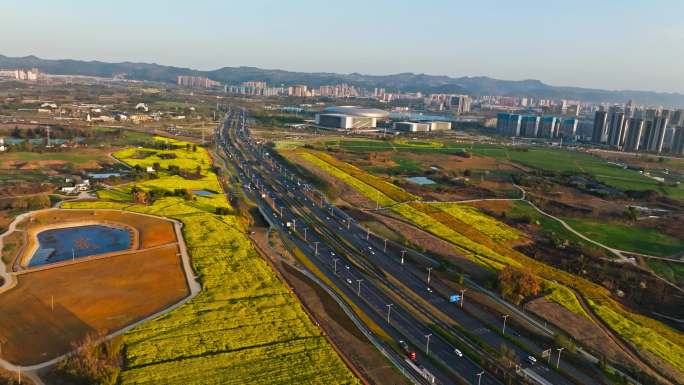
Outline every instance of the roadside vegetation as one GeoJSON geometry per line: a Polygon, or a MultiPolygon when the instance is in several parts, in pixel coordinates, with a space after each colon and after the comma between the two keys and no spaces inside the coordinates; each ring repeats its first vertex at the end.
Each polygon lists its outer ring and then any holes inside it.
{"type": "Polygon", "coordinates": [[[217,209],[229,207],[205,149],[187,148],[185,143],[173,141],[168,149],[147,148],[126,150],[114,155],[132,166],[160,166],[155,178],[136,185],[139,190],[147,192],[163,190],[164,194],[155,193],[154,199],[136,204],[133,186],[128,185],[101,191],[99,195],[109,201],[75,202],[64,206],[71,208],[112,208],[172,217],[183,222],[183,232],[194,270],[202,285],[202,290],[195,298],[175,310],[125,333],[123,337],[125,365],[119,376],[120,384],[205,384],[210,383],[233,384],[346,384],[358,382],[345,366],[321,333],[308,318],[295,297],[256,252],[245,235],[245,222],[235,215],[216,215],[217,209]],[[217,191],[216,196],[204,197],[192,194],[176,196],[171,189],[204,189],[217,191]],[[190,172],[200,168],[200,177],[188,179],[168,169],[172,164],[190,172]],[[175,158],[157,159],[160,153],[175,154],[175,158]],[[141,158],[136,156],[139,151],[153,154],[141,158]]]}
{"type": "Polygon", "coordinates": [[[391,211],[427,231],[450,242],[466,256],[478,263],[494,271],[501,271],[510,266],[518,269],[523,265],[533,276],[544,277],[540,284],[542,293],[549,299],[577,314],[587,316],[576,296],[569,288],[576,290],[592,311],[616,333],[642,350],[651,353],[679,370],[684,372],[684,337],[673,329],[655,320],[632,312],[611,298],[611,293],[604,288],[583,278],[578,277],[530,258],[502,243],[502,239],[493,239],[486,234],[493,232],[486,228],[492,225],[489,219],[474,220],[462,219],[457,215],[453,216],[437,207],[417,202],[402,204],[397,203],[417,199],[402,189],[351,165],[340,161],[327,154],[313,152],[298,152],[298,156],[317,166],[355,188],[371,201],[379,201],[381,205],[388,206],[391,211]],[[483,231],[479,231],[474,223],[478,223],[483,231]],[[465,221],[472,222],[468,226],[465,221]]]}

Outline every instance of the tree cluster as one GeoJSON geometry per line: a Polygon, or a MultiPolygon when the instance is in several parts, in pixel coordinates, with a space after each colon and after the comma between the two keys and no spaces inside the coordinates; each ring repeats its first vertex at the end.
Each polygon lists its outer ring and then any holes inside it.
{"type": "Polygon", "coordinates": [[[507,266],[499,272],[497,279],[498,288],[501,294],[516,304],[519,304],[528,298],[539,294],[541,290],[541,286],[540,279],[530,271],[519,270],[510,266],[507,266]]]}

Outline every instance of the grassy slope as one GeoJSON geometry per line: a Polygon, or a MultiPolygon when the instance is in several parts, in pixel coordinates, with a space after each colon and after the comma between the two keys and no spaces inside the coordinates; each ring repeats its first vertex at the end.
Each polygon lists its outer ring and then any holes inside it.
{"type": "MultiPolygon", "coordinates": [[[[513,261],[512,265],[525,264],[540,276],[546,278],[545,287],[553,291],[548,298],[578,314],[584,314],[574,296],[564,285],[572,287],[579,291],[596,314],[600,317],[617,333],[643,350],[647,350],[680,370],[684,371],[684,335],[657,321],[631,312],[612,299],[605,289],[591,282],[543,264],[514,251],[508,257],[497,253],[493,255],[486,249],[471,249],[471,242],[462,243],[463,236],[434,220],[427,222],[428,218],[423,218],[424,213],[416,210],[409,213],[394,210],[424,229],[453,243],[464,250],[466,256],[474,257],[477,262],[482,263],[481,257],[490,259],[490,267],[500,268],[502,262],[513,261]],[[462,239],[452,237],[452,233],[458,234],[462,239]],[[554,293],[557,289],[561,292],[554,293]]],[[[356,169],[354,172],[358,178],[354,184],[366,184],[359,191],[371,199],[378,194],[371,185],[364,183],[368,180],[374,181],[377,177],[361,175],[362,171],[356,169]]],[[[339,177],[355,167],[333,159],[326,168],[333,176],[339,177]]],[[[327,156],[321,157],[316,153],[319,162],[327,162],[331,157],[327,156]]],[[[346,179],[356,179],[347,173],[346,179]]],[[[412,207],[408,205],[400,205],[396,207],[412,207]]],[[[393,200],[385,195],[385,199],[393,200]]]]}
{"type": "MultiPolygon", "coordinates": [[[[171,217],[184,222],[183,230],[194,269],[202,284],[202,292],[190,302],[167,314],[144,324],[125,334],[126,369],[121,374],[121,384],[246,384],[345,384],[358,382],[347,369],[317,328],[310,321],[293,295],[257,254],[244,234],[245,229],[237,217],[213,215],[213,207],[228,206],[224,196],[220,194],[210,200],[200,197],[196,203],[175,197],[160,199],[150,206],[133,205],[128,203],[103,201],[70,203],[64,207],[116,208],[171,217]]],[[[184,149],[176,151],[184,167],[207,166],[211,163],[204,149],[198,149],[198,153],[188,154],[184,149]]],[[[145,182],[145,187],[170,186],[182,182],[163,175],[160,179],[145,182]]],[[[206,170],[203,188],[216,189],[219,182],[214,174],[206,170]]],[[[116,200],[128,197],[124,192],[105,191],[101,196],[116,200]]],[[[138,163],[124,152],[116,155],[133,165],[138,163]]]]}
{"type": "Polygon", "coordinates": [[[615,223],[609,223],[584,219],[565,219],[574,229],[597,241],[618,249],[659,256],[669,256],[675,254],[684,250],[684,240],[665,235],[654,229],[615,223]]]}

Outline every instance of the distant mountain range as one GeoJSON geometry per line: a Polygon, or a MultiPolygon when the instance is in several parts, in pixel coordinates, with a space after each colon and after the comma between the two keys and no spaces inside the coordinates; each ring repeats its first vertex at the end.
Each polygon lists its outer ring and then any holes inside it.
{"type": "Polygon", "coordinates": [[[370,89],[377,87],[393,91],[420,91],[426,93],[463,93],[473,95],[529,96],[536,98],[561,99],[574,99],[590,102],[600,102],[623,103],[632,98],[637,104],[671,107],[684,107],[684,93],[664,93],[648,91],[622,90],[616,91],[574,87],[564,87],[548,85],[538,80],[522,80],[518,81],[502,80],[485,77],[454,77],[407,73],[384,75],[342,74],[318,72],[312,73],[264,69],[252,67],[226,67],[215,70],[205,71],[156,64],[127,62],[119,63],[111,63],[96,61],[64,60],[49,60],[31,56],[14,58],[0,55],[0,69],[37,68],[48,74],[108,77],[118,74],[125,74],[128,79],[173,83],[179,75],[205,76],[213,80],[228,84],[238,84],[245,81],[264,81],[273,85],[283,85],[304,84],[313,87],[343,83],[370,89]]]}

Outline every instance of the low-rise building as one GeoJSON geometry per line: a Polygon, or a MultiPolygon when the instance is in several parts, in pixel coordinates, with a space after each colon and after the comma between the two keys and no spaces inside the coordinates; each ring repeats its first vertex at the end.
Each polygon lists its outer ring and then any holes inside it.
{"type": "Polygon", "coordinates": [[[414,122],[405,121],[401,122],[396,122],[392,125],[395,131],[410,132],[426,132],[430,131],[430,124],[428,123],[414,122]]]}

